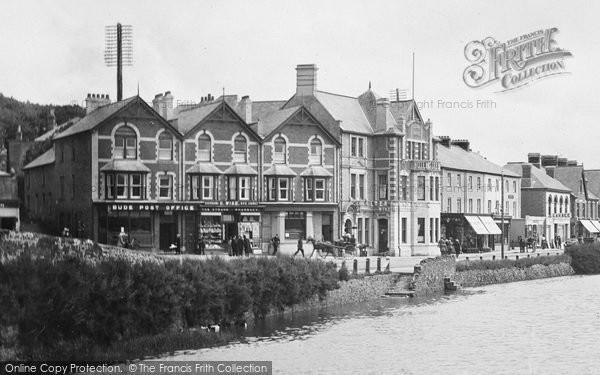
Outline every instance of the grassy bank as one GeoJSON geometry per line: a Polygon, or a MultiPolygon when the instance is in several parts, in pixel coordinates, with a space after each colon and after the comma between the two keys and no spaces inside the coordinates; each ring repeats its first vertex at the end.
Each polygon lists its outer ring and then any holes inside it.
{"type": "Polygon", "coordinates": [[[224,327],[242,323],[248,313],[259,318],[274,309],[283,309],[309,300],[315,296],[324,297],[328,291],[338,288],[338,273],[332,264],[285,257],[274,259],[255,258],[226,261],[221,259],[179,261],[142,256],[84,257],[79,255],[55,257],[33,257],[24,253],[0,263],[0,333],[5,359],[93,359],[101,352],[115,353],[115,360],[124,360],[118,354],[136,353],[135,358],[141,354],[156,353],[189,347],[186,343],[199,347],[223,340],[223,336],[192,332],[191,328],[219,324],[224,327]],[[168,335],[169,340],[161,339],[161,335],[168,335]]]}
{"type": "Polygon", "coordinates": [[[572,261],[571,263],[573,268],[577,274],[600,274],[600,244],[595,243],[593,244],[587,244],[570,247],[564,252],[571,257],[572,261]]]}

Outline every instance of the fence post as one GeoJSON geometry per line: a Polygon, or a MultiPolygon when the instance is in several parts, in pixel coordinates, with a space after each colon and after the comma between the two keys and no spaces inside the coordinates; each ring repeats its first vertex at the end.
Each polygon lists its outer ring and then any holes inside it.
{"type": "Polygon", "coordinates": [[[356,274],[358,273],[358,259],[355,258],[353,261],[353,273],[356,274]]]}
{"type": "Polygon", "coordinates": [[[377,260],[377,272],[381,272],[381,257],[378,257],[377,260]]]}
{"type": "Polygon", "coordinates": [[[492,257],[492,260],[495,260],[496,258],[496,257],[494,254],[492,257]]]}
{"type": "Polygon", "coordinates": [[[519,260],[519,256],[517,254],[516,256],[516,260],[519,260]]]}
{"type": "Polygon", "coordinates": [[[466,261],[469,261],[469,257],[466,257],[466,261]]]}
{"type": "Polygon", "coordinates": [[[480,260],[483,260],[483,258],[484,257],[480,256],[480,260]]]}
{"type": "Polygon", "coordinates": [[[370,273],[370,258],[366,258],[366,264],[365,273],[368,274],[370,273]]]}

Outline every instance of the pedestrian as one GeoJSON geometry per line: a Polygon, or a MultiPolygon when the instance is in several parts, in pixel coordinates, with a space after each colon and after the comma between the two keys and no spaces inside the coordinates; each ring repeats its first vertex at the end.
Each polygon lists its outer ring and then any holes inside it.
{"type": "Polygon", "coordinates": [[[299,238],[298,241],[297,246],[297,250],[294,254],[295,257],[298,253],[299,252],[301,252],[303,257],[305,257],[304,251],[303,248],[303,243],[301,238],[299,238]]]}
{"type": "Polygon", "coordinates": [[[561,236],[559,236],[557,237],[557,241],[558,243],[557,248],[560,249],[562,248],[562,240],[561,236]]]}
{"type": "Polygon", "coordinates": [[[175,243],[175,253],[177,254],[181,254],[181,238],[179,233],[177,233],[175,243]]]}
{"type": "Polygon", "coordinates": [[[439,246],[441,255],[446,255],[447,253],[447,248],[445,239],[442,237],[439,242],[438,245],[439,246]]]}
{"type": "Polygon", "coordinates": [[[232,239],[226,239],[224,242],[224,247],[229,256],[233,256],[232,239]]]}
{"type": "Polygon", "coordinates": [[[205,252],[206,244],[204,236],[200,238],[199,245],[199,250],[200,250],[199,254],[201,255],[205,255],[205,252]]]}
{"type": "Polygon", "coordinates": [[[121,230],[118,236],[118,246],[120,247],[127,248],[128,246],[129,241],[128,240],[128,235],[125,233],[124,228],[125,227],[121,227],[121,230]]]}
{"type": "Polygon", "coordinates": [[[235,256],[242,256],[243,250],[243,242],[241,238],[237,235],[235,235],[234,238],[234,250],[235,256]]]}
{"type": "Polygon", "coordinates": [[[458,258],[461,252],[461,245],[458,239],[455,239],[455,249],[456,257],[458,258]]]}
{"type": "Polygon", "coordinates": [[[243,238],[243,246],[245,254],[248,258],[251,251],[251,244],[249,239],[244,235],[243,238]]]}
{"type": "Polygon", "coordinates": [[[276,235],[272,238],[273,252],[272,256],[273,255],[276,255],[279,247],[280,241],[278,234],[274,234],[276,235]]]}

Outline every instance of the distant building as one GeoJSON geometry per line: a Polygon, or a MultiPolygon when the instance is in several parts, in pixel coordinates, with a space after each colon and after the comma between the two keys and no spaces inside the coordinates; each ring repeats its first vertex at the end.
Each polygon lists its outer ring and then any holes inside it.
{"type": "Polygon", "coordinates": [[[571,190],[560,182],[547,174],[546,170],[529,163],[516,162],[507,164],[504,168],[521,175],[521,207],[522,219],[513,220],[511,231],[511,236],[515,241],[519,236],[526,240],[530,238],[536,242],[538,246],[542,246],[542,239],[545,237],[551,247],[556,246],[554,240],[560,238],[560,243],[570,237],[571,233],[570,223],[571,219],[571,190]]]}
{"type": "Polygon", "coordinates": [[[520,198],[521,186],[520,175],[510,170],[504,170],[501,166],[494,164],[478,153],[471,151],[469,140],[452,140],[448,137],[442,135],[438,149],[438,158],[441,164],[443,180],[441,191],[441,201],[442,209],[441,216],[442,236],[459,240],[463,247],[471,251],[475,251],[483,249],[493,249],[501,244],[501,233],[504,233],[505,244],[509,245],[511,240],[509,234],[513,219],[520,217],[520,198]],[[502,230],[502,212],[504,216],[504,230],[502,230]]]}
{"type": "Polygon", "coordinates": [[[15,174],[10,174],[0,170],[0,229],[20,230],[20,216],[17,179],[15,174]]]}

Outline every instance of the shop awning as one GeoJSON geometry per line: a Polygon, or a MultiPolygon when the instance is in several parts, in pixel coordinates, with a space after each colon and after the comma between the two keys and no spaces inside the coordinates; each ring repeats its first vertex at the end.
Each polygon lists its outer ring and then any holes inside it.
{"type": "Polygon", "coordinates": [[[503,232],[501,230],[491,217],[487,216],[479,216],[479,218],[483,224],[486,228],[489,234],[494,234],[492,235],[500,234],[503,232]]]}
{"type": "Polygon", "coordinates": [[[596,228],[600,233],[600,221],[596,220],[590,220],[590,221],[596,228]]]}
{"type": "Polygon", "coordinates": [[[113,159],[101,168],[100,169],[101,172],[143,172],[145,173],[150,172],[150,169],[146,166],[139,160],[117,159],[113,159]]]}
{"type": "Polygon", "coordinates": [[[186,172],[186,173],[191,174],[202,174],[217,175],[223,173],[217,167],[212,164],[208,163],[201,163],[193,166],[189,168],[186,172]]]}
{"type": "Polygon", "coordinates": [[[323,167],[321,166],[311,166],[303,171],[300,175],[303,177],[333,177],[332,173],[323,167]]]}
{"type": "Polygon", "coordinates": [[[292,169],[285,165],[281,164],[275,164],[264,172],[265,177],[266,176],[295,176],[297,175],[292,169]]]}
{"type": "Polygon", "coordinates": [[[223,173],[223,174],[230,175],[258,175],[257,171],[248,165],[244,164],[235,164],[227,168],[223,173]]]}
{"type": "Polygon", "coordinates": [[[470,225],[477,234],[484,235],[490,234],[484,224],[483,224],[478,216],[465,216],[465,218],[469,223],[470,225]]]}
{"type": "Polygon", "coordinates": [[[599,233],[600,231],[600,230],[596,229],[596,227],[588,220],[580,220],[580,222],[585,228],[588,232],[593,233],[599,233]]]}

